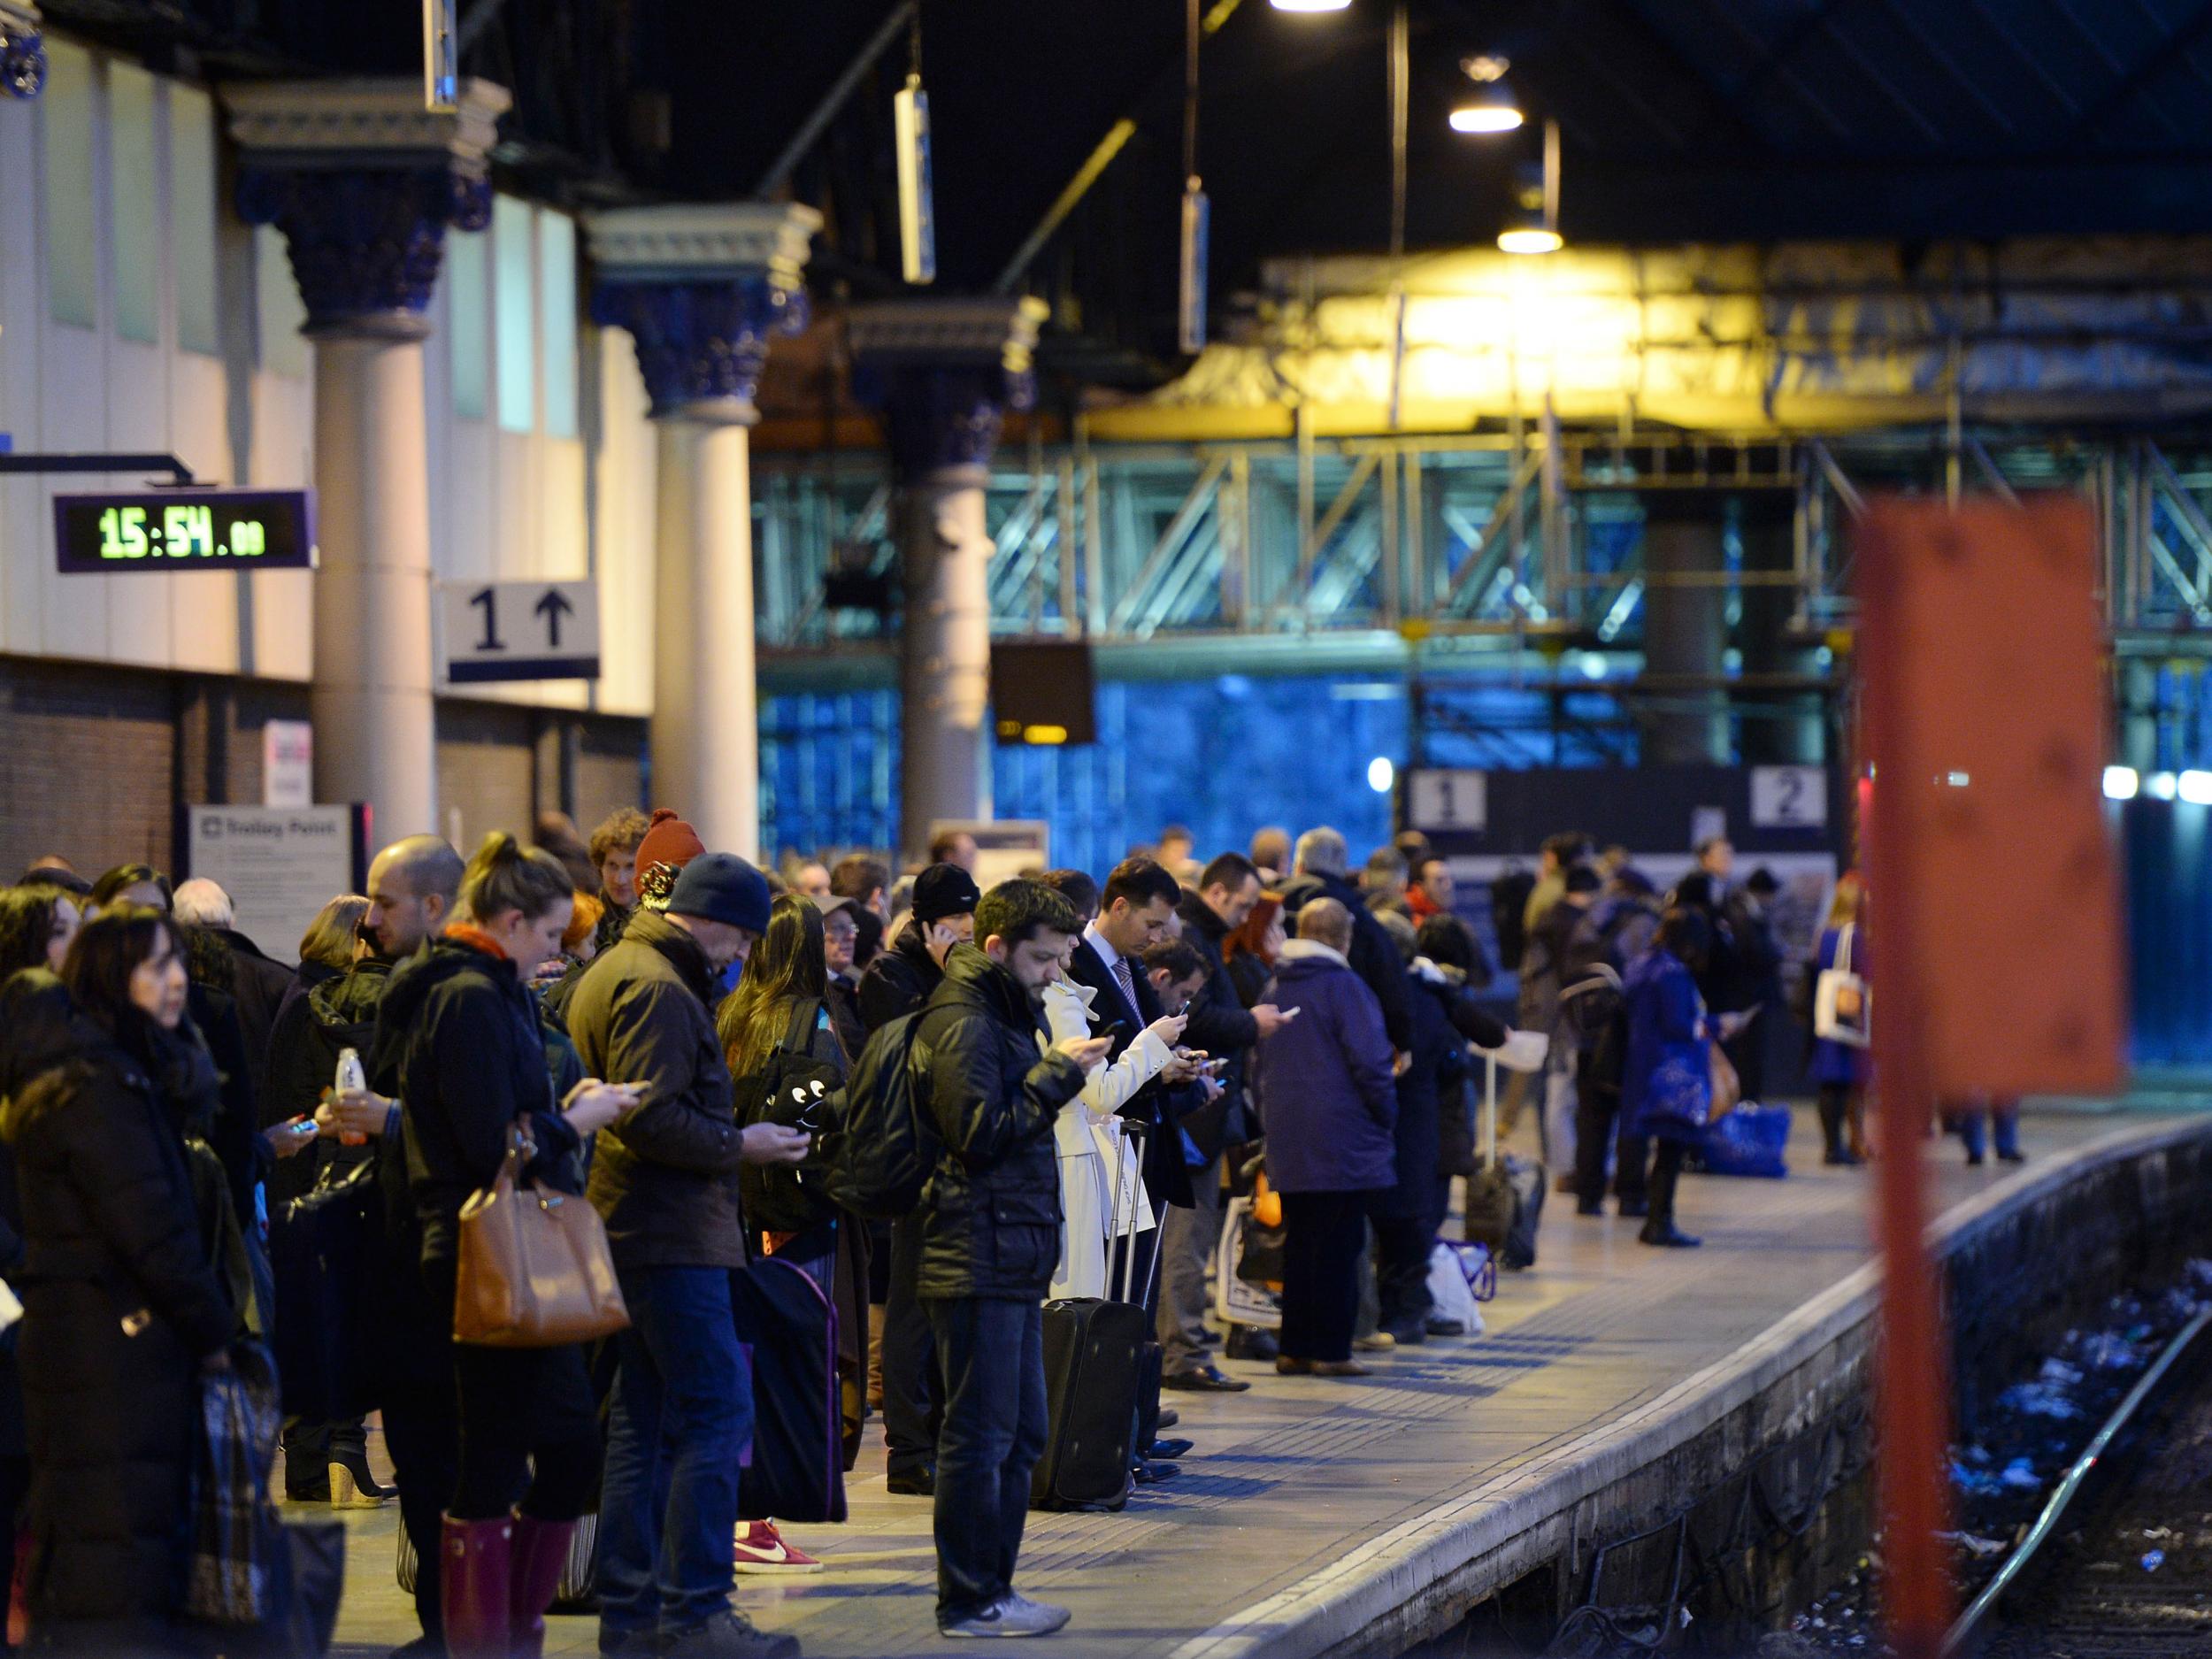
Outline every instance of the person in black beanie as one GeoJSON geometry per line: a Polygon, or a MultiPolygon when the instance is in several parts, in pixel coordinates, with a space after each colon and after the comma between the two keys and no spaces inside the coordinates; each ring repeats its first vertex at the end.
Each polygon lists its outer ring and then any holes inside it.
{"type": "Polygon", "coordinates": [[[941,864],[929,866],[915,879],[910,918],[887,948],[870,964],[859,985],[858,998],[863,1021],[870,1033],[921,1007],[942,979],[944,962],[954,946],[972,941],[975,910],[982,895],[970,873],[956,864],[941,864]]]}

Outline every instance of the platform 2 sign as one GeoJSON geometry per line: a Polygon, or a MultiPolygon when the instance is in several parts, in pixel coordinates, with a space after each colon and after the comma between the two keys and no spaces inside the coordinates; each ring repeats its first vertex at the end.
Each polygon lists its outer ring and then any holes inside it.
{"type": "Polygon", "coordinates": [[[57,495],[54,506],[58,572],[65,574],[166,572],[187,568],[312,569],[316,558],[311,496],[305,491],[185,488],[114,494],[57,495]]]}
{"type": "Polygon", "coordinates": [[[447,680],[453,684],[559,679],[596,679],[600,673],[600,637],[595,585],[589,581],[557,582],[447,583],[441,586],[447,680]]]}

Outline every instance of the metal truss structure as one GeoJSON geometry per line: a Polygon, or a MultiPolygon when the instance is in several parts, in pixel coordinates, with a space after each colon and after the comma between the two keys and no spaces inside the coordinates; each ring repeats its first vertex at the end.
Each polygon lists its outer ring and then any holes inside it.
{"type": "MultiPolygon", "coordinates": [[[[2104,540],[2102,603],[2122,655],[2212,655],[2212,437],[1909,429],[1783,439],[1679,434],[1553,434],[1528,429],[1496,434],[1159,445],[1032,445],[998,458],[988,491],[993,631],[1002,635],[1079,635],[1125,649],[1235,642],[1324,657],[1360,634],[1388,634],[1455,657],[1569,647],[1604,653],[1640,648],[1642,595],[1658,581],[1725,585],[1732,618],[1747,588],[1786,587],[1792,633],[1815,640],[1852,623],[1850,526],[1870,494],[2078,491],[2092,503],[2104,540]],[[1642,525],[1651,491],[1788,492],[1794,504],[1787,567],[1747,562],[1732,519],[1722,518],[1725,556],[1718,571],[1664,572],[1646,568],[1642,525]]],[[[884,637],[887,616],[825,606],[829,574],[895,576],[891,493],[879,456],[849,453],[829,461],[760,454],[755,470],[761,643],[797,654],[884,637]]]]}

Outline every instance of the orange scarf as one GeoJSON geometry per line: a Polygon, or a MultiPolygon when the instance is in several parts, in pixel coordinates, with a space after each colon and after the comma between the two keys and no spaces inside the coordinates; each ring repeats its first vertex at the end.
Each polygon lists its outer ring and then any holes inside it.
{"type": "Polygon", "coordinates": [[[472,924],[457,922],[449,925],[443,931],[446,938],[477,949],[501,962],[511,961],[509,955],[492,937],[472,924]]]}

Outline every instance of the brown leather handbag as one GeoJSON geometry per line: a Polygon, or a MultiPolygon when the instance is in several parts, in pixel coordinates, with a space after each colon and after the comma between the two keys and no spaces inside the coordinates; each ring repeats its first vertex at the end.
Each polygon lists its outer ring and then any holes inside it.
{"type": "Polygon", "coordinates": [[[519,1124],[510,1132],[510,1148],[491,1186],[472,1194],[459,1211],[459,1243],[453,1336],[457,1342],[500,1348],[547,1348],[595,1340],[630,1325],[602,1220],[588,1201],[525,1180],[523,1173],[535,1146],[519,1124]]]}

